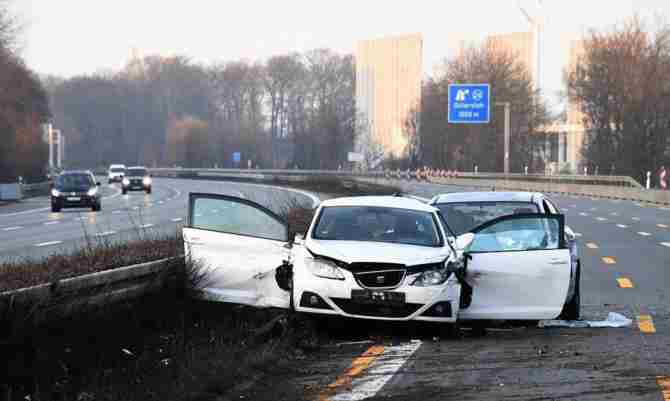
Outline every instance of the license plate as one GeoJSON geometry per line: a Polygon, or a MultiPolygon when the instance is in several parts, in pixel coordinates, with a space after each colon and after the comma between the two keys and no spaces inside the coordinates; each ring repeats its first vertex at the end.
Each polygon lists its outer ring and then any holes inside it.
{"type": "Polygon", "coordinates": [[[353,301],[358,303],[365,304],[399,305],[405,304],[405,293],[385,291],[363,290],[352,290],[351,295],[353,301]]]}
{"type": "Polygon", "coordinates": [[[67,201],[76,202],[80,201],[82,199],[79,197],[67,197],[67,201]]]}

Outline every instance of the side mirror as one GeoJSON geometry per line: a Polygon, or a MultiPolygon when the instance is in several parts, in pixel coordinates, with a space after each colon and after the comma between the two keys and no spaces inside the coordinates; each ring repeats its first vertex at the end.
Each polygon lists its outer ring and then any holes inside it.
{"type": "Polygon", "coordinates": [[[457,237],[456,242],[456,248],[460,250],[464,250],[468,248],[472,243],[474,241],[475,235],[472,233],[466,233],[457,237]]]}
{"type": "Polygon", "coordinates": [[[303,244],[304,240],[304,234],[300,233],[297,233],[294,238],[294,244],[303,244]]]}

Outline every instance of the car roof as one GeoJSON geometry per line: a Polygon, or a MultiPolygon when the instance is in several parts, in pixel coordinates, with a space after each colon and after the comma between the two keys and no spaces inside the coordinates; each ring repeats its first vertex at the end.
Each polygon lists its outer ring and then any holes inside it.
{"type": "Polygon", "coordinates": [[[145,169],[146,171],[146,167],[142,166],[130,166],[132,167],[127,167],[127,169],[145,169]]]}
{"type": "Polygon", "coordinates": [[[62,172],[58,175],[79,175],[84,174],[88,175],[93,173],[89,170],[66,170],[62,172]]]}
{"type": "Polygon", "coordinates": [[[338,206],[342,207],[363,206],[389,208],[396,208],[428,212],[435,212],[437,209],[427,204],[415,199],[399,196],[359,196],[355,197],[346,197],[330,199],[322,202],[321,205],[324,207],[334,207],[338,206]]]}
{"type": "Polygon", "coordinates": [[[125,168],[125,165],[123,164],[112,164],[111,163],[110,168],[116,168],[121,167],[125,168]]]}
{"type": "Polygon", "coordinates": [[[506,192],[486,191],[480,191],[476,192],[468,192],[448,193],[437,195],[432,199],[431,204],[452,203],[475,202],[528,202],[533,203],[537,200],[543,198],[543,194],[535,192],[514,192],[510,191],[506,192]]]}

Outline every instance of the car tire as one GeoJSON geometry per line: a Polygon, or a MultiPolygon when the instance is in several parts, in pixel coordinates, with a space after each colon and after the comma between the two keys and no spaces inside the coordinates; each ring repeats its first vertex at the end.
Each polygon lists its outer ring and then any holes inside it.
{"type": "Polygon", "coordinates": [[[125,195],[126,195],[128,191],[126,189],[122,189],[122,194],[125,195]]]}
{"type": "Polygon", "coordinates": [[[146,194],[151,194],[152,192],[152,188],[150,187],[146,190],[146,194]]]}
{"type": "Polygon", "coordinates": [[[571,300],[565,304],[561,313],[558,318],[561,320],[579,320],[580,316],[580,307],[581,303],[580,296],[581,265],[581,263],[579,260],[578,262],[575,275],[575,288],[573,296],[571,300]]]}
{"type": "Polygon", "coordinates": [[[57,206],[52,205],[51,209],[53,213],[57,213],[61,211],[61,208],[57,206]]]}
{"type": "Polygon", "coordinates": [[[108,185],[111,185],[113,181],[110,179],[108,179],[108,185]]]}
{"type": "Polygon", "coordinates": [[[93,212],[97,212],[101,211],[101,204],[97,203],[99,204],[96,204],[92,206],[92,210],[93,212]]]}

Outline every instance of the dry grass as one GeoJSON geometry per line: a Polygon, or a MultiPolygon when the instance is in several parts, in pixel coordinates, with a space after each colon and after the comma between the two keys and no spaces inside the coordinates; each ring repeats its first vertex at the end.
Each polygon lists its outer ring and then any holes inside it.
{"type": "Polygon", "coordinates": [[[0,292],[48,283],[63,279],[161,259],[176,256],[183,253],[183,241],[180,233],[170,236],[142,239],[125,243],[97,242],[89,245],[79,250],[63,255],[54,255],[42,260],[25,260],[0,264],[0,292]]]}

